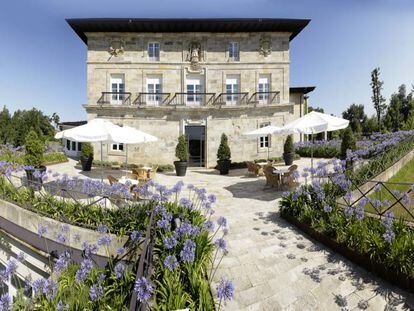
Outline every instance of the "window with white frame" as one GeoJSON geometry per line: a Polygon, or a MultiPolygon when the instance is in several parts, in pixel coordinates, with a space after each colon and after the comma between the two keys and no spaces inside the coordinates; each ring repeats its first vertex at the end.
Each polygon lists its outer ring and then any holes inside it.
{"type": "Polygon", "coordinates": [[[232,61],[239,61],[239,43],[237,42],[230,42],[229,45],[229,60],[232,61]]]}
{"type": "Polygon", "coordinates": [[[72,141],[68,139],[66,141],[66,150],[71,151],[81,151],[81,143],[79,142],[72,141]]]}
{"type": "MultiPolygon", "coordinates": [[[[270,148],[270,142],[269,135],[259,136],[259,147],[262,148],[270,148]]],[[[261,123],[259,127],[261,128],[266,126],[270,125],[270,122],[264,122],[266,123],[261,123]]]]}
{"type": "Polygon", "coordinates": [[[147,93],[148,93],[146,101],[147,101],[147,104],[158,105],[161,100],[161,95],[156,95],[162,93],[162,78],[159,76],[148,76],[146,80],[147,82],[147,93]]]}
{"type": "Polygon", "coordinates": [[[148,57],[150,61],[159,61],[160,57],[160,44],[157,42],[152,42],[148,43],[148,57]]]}
{"type": "Polygon", "coordinates": [[[258,87],[258,99],[260,103],[266,103],[269,101],[270,83],[270,75],[261,75],[259,76],[258,87]]]}
{"type": "Polygon", "coordinates": [[[124,151],[124,147],[123,143],[113,143],[111,146],[111,150],[114,151],[124,151]]]}
{"type": "Polygon", "coordinates": [[[226,104],[232,105],[237,103],[239,95],[238,93],[239,91],[239,76],[237,75],[227,75],[226,80],[226,104]]]}

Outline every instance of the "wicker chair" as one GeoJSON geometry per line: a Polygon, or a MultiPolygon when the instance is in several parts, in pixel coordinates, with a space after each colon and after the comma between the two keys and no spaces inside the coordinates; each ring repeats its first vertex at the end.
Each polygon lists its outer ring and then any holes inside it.
{"type": "Polygon", "coordinates": [[[249,161],[246,162],[247,166],[248,172],[249,173],[255,176],[262,175],[263,175],[263,170],[261,166],[253,162],[249,161]]]}
{"type": "Polygon", "coordinates": [[[138,180],[138,175],[136,174],[127,172],[126,178],[127,177],[129,179],[138,180]]]}
{"type": "Polygon", "coordinates": [[[108,175],[107,177],[109,182],[111,186],[116,183],[118,183],[118,179],[117,179],[111,175],[108,175]]]}
{"type": "Polygon", "coordinates": [[[148,174],[148,179],[152,179],[151,180],[155,179],[157,170],[158,168],[158,166],[153,167],[151,170],[148,171],[147,176],[148,174]]]}
{"type": "Polygon", "coordinates": [[[283,174],[282,179],[282,188],[286,190],[289,190],[295,188],[299,186],[299,184],[295,179],[294,175],[294,171],[296,171],[297,167],[297,165],[291,165],[293,166],[289,167],[288,172],[283,174]]]}
{"type": "Polygon", "coordinates": [[[279,174],[273,172],[274,170],[272,166],[270,165],[266,165],[263,170],[266,178],[266,186],[274,187],[279,188],[280,184],[280,178],[279,174]]]}
{"type": "Polygon", "coordinates": [[[133,170],[132,168],[132,173],[136,175],[137,175],[137,179],[140,181],[141,180],[145,181],[148,180],[148,173],[147,169],[139,168],[134,168],[133,170]]]}

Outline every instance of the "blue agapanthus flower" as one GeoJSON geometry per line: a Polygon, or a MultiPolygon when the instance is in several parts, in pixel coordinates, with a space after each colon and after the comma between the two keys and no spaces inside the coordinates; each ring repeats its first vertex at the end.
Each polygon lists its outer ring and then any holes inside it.
{"type": "Polygon", "coordinates": [[[178,266],[178,262],[176,257],[174,255],[170,255],[166,257],[164,261],[164,265],[171,271],[172,271],[178,266]]]}
{"type": "Polygon", "coordinates": [[[149,299],[152,295],[153,291],[153,287],[152,286],[147,280],[145,277],[142,277],[136,281],[134,286],[134,290],[137,294],[137,300],[141,302],[145,302],[149,300],[149,299]]]}

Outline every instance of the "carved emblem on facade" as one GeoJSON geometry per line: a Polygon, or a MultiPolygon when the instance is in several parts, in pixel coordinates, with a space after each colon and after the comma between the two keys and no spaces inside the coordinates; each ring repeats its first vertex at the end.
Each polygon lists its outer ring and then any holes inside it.
{"type": "Polygon", "coordinates": [[[114,57],[112,56],[117,57],[124,53],[124,42],[121,40],[112,40],[109,45],[108,52],[110,54],[110,58],[114,57]]]}
{"type": "Polygon", "coordinates": [[[191,71],[200,71],[200,67],[199,63],[203,60],[203,55],[200,42],[196,41],[192,41],[189,45],[188,53],[187,55],[187,59],[191,64],[191,71]]]}
{"type": "Polygon", "coordinates": [[[271,48],[272,50],[271,44],[271,40],[270,36],[266,35],[263,35],[260,39],[260,43],[259,54],[260,54],[266,57],[267,56],[271,53],[271,48]]]}

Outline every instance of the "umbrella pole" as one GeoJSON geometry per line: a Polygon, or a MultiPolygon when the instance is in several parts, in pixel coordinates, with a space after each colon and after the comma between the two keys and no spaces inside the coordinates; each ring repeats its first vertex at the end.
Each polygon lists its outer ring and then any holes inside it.
{"type": "Polygon", "coordinates": [[[127,177],[127,173],[128,167],[127,168],[128,162],[128,146],[129,145],[125,144],[126,157],[125,164],[125,177],[127,177]]]}
{"type": "Polygon", "coordinates": [[[267,146],[268,144],[267,148],[268,152],[267,158],[268,162],[270,158],[269,152],[270,154],[270,148],[269,150],[270,142],[270,135],[268,135],[268,141],[267,146]]]}
{"type": "Polygon", "coordinates": [[[102,140],[100,144],[101,146],[101,182],[103,182],[103,175],[104,177],[103,168],[103,147],[102,140]]]}
{"type": "Polygon", "coordinates": [[[314,139],[313,134],[311,134],[311,144],[312,142],[311,147],[311,166],[313,169],[313,151],[314,145],[313,147],[314,139]]]}

